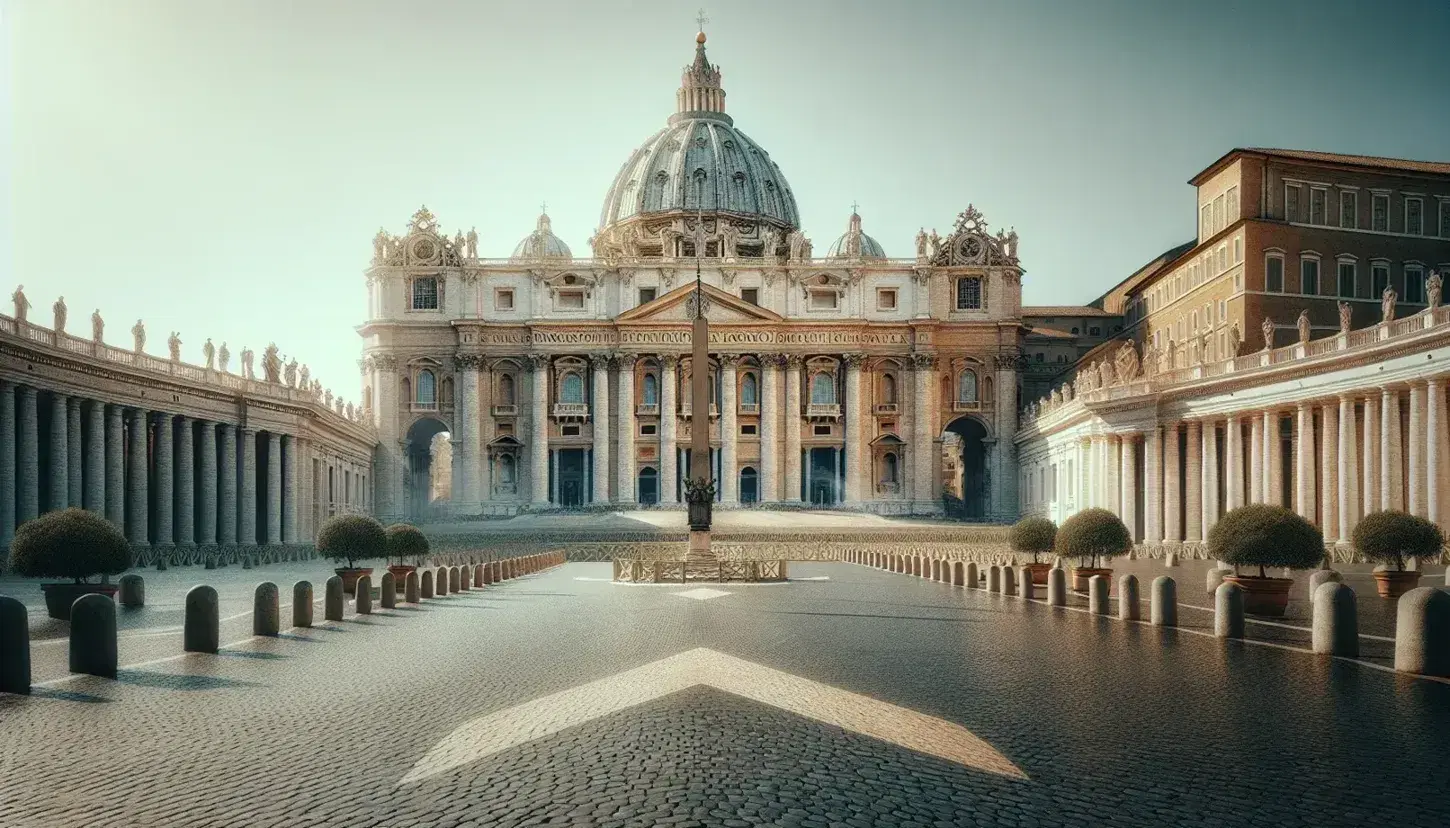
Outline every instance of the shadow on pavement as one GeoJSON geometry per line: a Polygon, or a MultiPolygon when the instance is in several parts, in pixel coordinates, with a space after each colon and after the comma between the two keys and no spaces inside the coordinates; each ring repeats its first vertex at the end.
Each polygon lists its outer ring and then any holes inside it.
{"type": "Polygon", "coordinates": [[[161,689],[194,691],[201,690],[262,686],[256,683],[203,675],[193,675],[158,673],[135,670],[119,670],[116,679],[120,683],[161,689]]]}

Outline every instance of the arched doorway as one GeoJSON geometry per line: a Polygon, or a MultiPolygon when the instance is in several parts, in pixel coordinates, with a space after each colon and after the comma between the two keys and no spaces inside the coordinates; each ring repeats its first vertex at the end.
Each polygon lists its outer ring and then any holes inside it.
{"type": "Polygon", "coordinates": [[[639,504],[650,505],[657,504],[659,500],[658,471],[652,467],[644,467],[639,472],[637,478],[637,496],[639,504]]]}
{"type": "Polygon", "coordinates": [[[991,482],[986,463],[986,447],[984,442],[988,437],[987,429],[975,416],[962,416],[947,425],[946,434],[955,436],[959,451],[955,480],[948,481],[944,489],[955,489],[955,499],[950,493],[947,497],[947,509],[950,515],[962,520],[975,521],[985,520],[989,509],[991,482]]]}
{"type": "Polygon", "coordinates": [[[449,435],[449,429],[443,422],[432,417],[423,417],[409,427],[405,443],[406,481],[406,498],[408,519],[413,522],[424,522],[430,518],[436,492],[446,489],[439,478],[440,473],[451,477],[451,468],[440,468],[435,462],[435,451],[441,434],[445,440],[449,435]]]}
{"type": "Polygon", "coordinates": [[[739,476],[739,501],[744,504],[752,504],[758,502],[759,496],[758,475],[756,469],[747,466],[741,469],[739,476]]]}

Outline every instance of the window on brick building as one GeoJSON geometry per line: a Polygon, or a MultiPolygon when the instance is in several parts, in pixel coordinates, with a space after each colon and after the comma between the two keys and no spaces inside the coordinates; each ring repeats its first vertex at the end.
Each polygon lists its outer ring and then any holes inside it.
{"type": "Polygon", "coordinates": [[[1340,227],[1348,229],[1357,229],[1357,191],[1340,191],[1340,227]]]}
{"type": "Polygon", "coordinates": [[[1310,188],[1310,212],[1309,223],[1316,225],[1327,225],[1327,200],[1328,190],[1321,188],[1310,188]]]}
{"type": "Polygon", "coordinates": [[[1372,194],[1372,223],[1371,230],[1381,232],[1388,232],[1388,220],[1390,199],[1388,194],[1372,194]]]}
{"type": "Polygon", "coordinates": [[[1240,212],[1239,193],[1238,186],[1233,186],[1227,192],[1227,220],[1231,223],[1237,220],[1240,212]]]}
{"type": "Polygon", "coordinates": [[[1405,270],[1405,285],[1404,302],[1411,304],[1423,304],[1425,300],[1425,293],[1426,283],[1424,270],[1418,265],[1406,265],[1405,270]]]}
{"type": "Polygon", "coordinates": [[[1377,298],[1383,295],[1384,290],[1388,287],[1390,278],[1390,268],[1388,263],[1382,262],[1377,262],[1371,264],[1372,288],[1372,292],[1370,298],[1377,298]]]}
{"type": "Polygon", "coordinates": [[[1271,293],[1284,293],[1284,261],[1282,256],[1272,255],[1265,258],[1265,291],[1271,293]]]}
{"type": "Polygon", "coordinates": [[[1357,296],[1356,284],[1357,280],[1357,271],[1355,263],[1351,261],[1340,261],[1337,266],[1338,272],[1338,295],[1343,298],[1349,298],[1357,296]]]}
{"type": "Polygon", "coordinates": [[[1423,200],[1419,198],[1405,198],[1405,233],[1412,235],[1423,235],[1423,200]]]}
{"type": "Polygon", "coordinates": [[[1300,220],[1300,207],[1301,187],[1297,184],[1285,184],[1284,211],[1285,220],[1291,222],[1296,222],[1300,220]]]}
{"type": "Polygon", "coordinates": [[[1301,277],[1300,292],[1305,295],[1319,295],[1319,270],[1320,262],[1318,258],[1306,256],[1301,258],[1301,277]]]}

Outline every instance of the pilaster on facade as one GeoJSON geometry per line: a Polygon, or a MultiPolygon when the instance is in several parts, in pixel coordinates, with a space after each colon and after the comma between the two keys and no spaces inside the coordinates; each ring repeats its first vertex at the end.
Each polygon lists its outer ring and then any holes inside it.
{"type": "Polygon", "coordinates": [[[848,505],[858,505],[869,496],[863,485],[863,471],[866,465],[864,456],[863,429],[864,413],[862,403],[861,371],[866,355],[858,353],[850,353],[843,356],[846,368],[845,473],[845,499],[848,505]]]}
{"type": "Polygon", "coordinates": [[[527,364],[529,370],[531,399],[529,449],[530,504],[536,507],[548,506],[550,500],[549,470],[548,419],[547,408],[548,404],[549,360],[546,355],[532,354],[527,364]]]}
{"type": "MultiPolygon", "coordinates": [[[[914,509],[918,511],[931,511],[935,506],[936,493],[933,478],[933,463],[932,452],[934,445],[934,405],[932,391],[936,358],[933,354],[918,353],[913,355],[913,394],[914,432],[912,445],[914,509]]],[[[1015,469],[1010,475],[1015,482],[1015,469]]]]}
{"type": "Polygon", "coordinates": [[[593,502],[600,504],[609,503],[610,463],[610,409],[609,384],[610,361],[607,355],[595,354],[590,357],[592,369],[592,397],[590,412],[593,423],[593,445],[592,464],[593,502]]]}
{"type": "Polygon", "coordinates": [[[678,359],[673,353],[661,356],[659,447],[660,479],[660,502],[666,504],[677,503],[678,468],[677,449],[677,381],[678,359]]]}
{"type": "Polygon", "coordinates": [[[761,359],[762,364],[760,428],[760,499],[763,504],[777,502],[780,497],[779,467],[780,373],[783,357],[778,354],[765,354],[761,359]]]}
{"type": "Polygon", "coordinates": [[[736,453],[738,436],[736,383],[738,356],[733,354],[721,354],[717,357],[720,374],[720,400],[721,406],[720,429],[720,499],[725,506],[739,503],[739,473],[736,453]]]}
{"type": "Polygon", "coordinates": [[[785,501],[795,503],[802,502],[801,455],[801,425],[802,419],[801,376],[804,361],[797,355],[789,355],[786,362],[786,401],[784,421],[785,435],[785,501]]]}
{"type": "Polygon", "coordinates": [[[635,438],[637,431],[635,401],[635,372],[638,356],[630,352],[617,356],[617,406],[618,418],[617,429],[618,435],[616,501],[632,505],[638,501],[635,438]]]}

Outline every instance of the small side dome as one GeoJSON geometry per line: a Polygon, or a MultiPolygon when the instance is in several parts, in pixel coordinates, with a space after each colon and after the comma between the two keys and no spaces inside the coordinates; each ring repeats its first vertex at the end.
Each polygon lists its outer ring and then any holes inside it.
{"type": "Polygon", "coordinates": [[[516,247],[511,257],[511,261],[549,259],[572,260],[572,253],[565,242],[551,232],[551,221],[545,212],[540,214],[536,229],[523,239],[516,247]]]}
{"type": "Polygon", "coordinates": [[[885,259],[886,255],[881,245],[873,238],[863,232],[861,228],[861,217],[853,211],[849,223],[847,232],[834,241],[827,250],[827,259],[885,259]]]}

